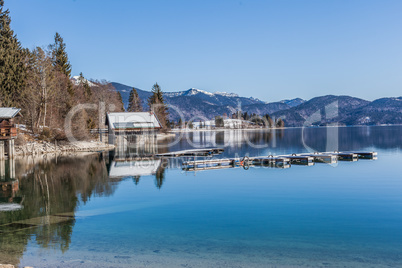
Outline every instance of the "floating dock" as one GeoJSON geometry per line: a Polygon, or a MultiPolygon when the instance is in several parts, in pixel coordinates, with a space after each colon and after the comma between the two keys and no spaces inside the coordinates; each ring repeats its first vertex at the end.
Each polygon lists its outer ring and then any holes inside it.
{"type": "Polygon", "coordinates": [[[261,166],[265,166],[285,168],[290,167],[291,162],[290,158],[278,156],[258,157],[247,157],[242,158],[233,158],[219,159],[203,160],[199,160],[187,161],[183,162],[183,169],[187,170],[208,169],[219,169],[233,167],[240,167],[261,166]]]}
{"type": "Polygon", "coordinates": [[[193,160],[182,162],[183,170],[189,171],[219,169],[242,167],[246,169],[251,166],[265,166],[283,168],[287,168],[293,165],[300,165],[311,166],[317,163],[326,163],[331,164],[336,163],[339,161],[358,161],[358,159],[377,159],[377,152],[316,152],[314,153],[309,153],[285,155],[273,156],[274,155],[251,157],[246,156],[242,158],[232,158],[200,160],[193,160]]]}
{"type": "Polygon", "coordinates": [[[294,154],[290,155],[283,156],[290,159],[290,163],[296,165],[305,165],[310,166],[314,165],[314,162],[315,158],[311,156],[306,156],[294,154]]]}
{"type": "Polygon", "coordinates": [[[154,155],[157,157],[173,157],[192,156],[209,156],[216,155],[220,154],[224,152],[224,149],[222,148],[206,148],[204,149],[194,149],[178,151],[171,152],[158,154],[154,155]]]}
{"type": "Polygon", "coordinates": [[[314,153],[310,154],[302,154],[298,155],[301,156],[312,157],[314,162],[325,163],[331,164],[336,163],[337,163],[338,159],[338,156],[333,154],[323,153],[314,153]]]}
{"type": "Polygon", "coordinates": [[[376,159],[377,157],[377,152],[352,152],[358,156],[358,159],[376,159]]]}

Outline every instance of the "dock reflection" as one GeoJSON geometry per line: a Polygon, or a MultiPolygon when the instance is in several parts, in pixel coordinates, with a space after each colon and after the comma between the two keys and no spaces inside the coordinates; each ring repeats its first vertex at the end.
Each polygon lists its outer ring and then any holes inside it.
{"type": "Polygon", "coordinates": [[[0,160],[0,211],[9,211],[18,210],[22,208],[21,201],[22,203],[22,198],[19,193],[19,180],[15,178],[15,159],[9,160],[0,160]]]}

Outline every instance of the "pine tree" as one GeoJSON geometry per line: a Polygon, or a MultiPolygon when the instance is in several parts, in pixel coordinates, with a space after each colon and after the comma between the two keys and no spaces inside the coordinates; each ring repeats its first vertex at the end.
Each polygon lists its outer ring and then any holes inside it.
{"type": "Polygon", "coordinates": [[[272,119],[269,115],[270,114],[265,114],[263,118],[264,125],[267,127],[272,128],[274,124],[273,120],[272,119]]]}
{"type": "Polygon", "coordinates": [[[24,63],[26,54],[16,36],[10,26],[11,20],[8,9],[4,11],[4,1],[0,0],[0,104],[3,106],[10,106],[17,105],[20,99],[22,92],[25,87],[26,68],[24,63]]]}
{"type": "Polygon", "coordinates": [[[91,98],[92,94],[92,91],[87,79],[85,79],[82,72],[80,74],[79,81],[78,81],[81,86],[82,86],[84,91],[84,95],[87,101],[91,98]]]}
{"type": "Polygon", "coordinates": [[[285,126],[285,125],[284,121],[280,118],[276,121],[276,127],[280,128],[284,128],[285,126]]]}
{"type": "Polygon", "coordinates": [[[152,88],[152,92],[153,94],[149,97],[148,102],[149,107],[150,107],[154,104],[159,103],[165,104],[164,103],[163,93],[158,83],[155,83],[152,88]]]}
{"type": "Polygon", "coordinates": [[[160,87],[157,83],[155,83],[152,89],[152,94],[149,98],[148,101],[148,105],[150,109],[150,111],[153,111],[158,118],[161,124],[163,129],[166,130],[168,126],[167,124],[168,122],[168,109],[164,101],[163,94],[163,93],[160,87]]]}
{"type": "Polygon", "coordinates": [[[56,68],[62,73],[66,75],[69,79],[71,75],[71,65],[68,59],[68,55],[66,51],[66,44],[65,44],[63,39],[60,35],[60,34],[56,32],[54,39],[55,41],[53,45],[51,45],[52,54],[53,58],[53,63],[56,68]]]}
{"type": "Polygon", "coordinates": [[[134,88],[133,88],[130,93],[128,103],[128,107],[127,111],[130,112],[142,112],[142,107],[140,98],[139,98],[137,90],[134,88]]]}
{"type": "Polygon", "coordinates": [[[121,108],[122,113],[123,112],[125,111],[124,104],[122,97],[120,92],[117,92],[118,96],[117,97],[119,104],[121,108]]]}
{"type": "Polygon", "coordinates": [[[219,116],[216,116],[215,119],[215,127],[224,127],[224,121],[223,117],[219,116]]]}
{"type": "Polygon", "coordinates": [[[70,98],[66,101],[66,106],[68,109],[72,107],[72,102],[73,102],[72,98],[75,94],[75,90],[70,80],[71,72],[71,65],[68,59],[68,55],[66,51],[66,45],[63,39],[57,31],[54,38],[54,43],[49,46],[52,56],[53,65],[57,71],[64,75],[68,78],[68,82],[66,88],[69,94],[70,98]]]}

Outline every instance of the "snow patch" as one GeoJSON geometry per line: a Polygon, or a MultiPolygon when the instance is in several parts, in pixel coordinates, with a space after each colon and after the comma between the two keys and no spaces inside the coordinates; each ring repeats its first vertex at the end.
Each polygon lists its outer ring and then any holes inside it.
{"type": "Polygon", "coordinates": [[[191,95],[195,95],[200,93],[205,94],[210,96],[214,96],[214,94],[210,92],[207,91],[194,88],[190,88],[192,89],[188,90],[186,95],[191,96],[191,95]]]}
{"type": "Polygon", "coordinates": [[[74,85],[80,85],[78,84],[87,82],[90,87],[95,86],[96,86],[95,84],[88,80],[84,78],[82,78],[79,76],[74,76],[71,78],[71,82],[72,81],[74,85]]]}
{"type": "Polygon", "coordinates": [[[227,97],[239,97],[239,95],[234,93],[220,92],[215,92],[216,95],[219,95],[227,97]]]}

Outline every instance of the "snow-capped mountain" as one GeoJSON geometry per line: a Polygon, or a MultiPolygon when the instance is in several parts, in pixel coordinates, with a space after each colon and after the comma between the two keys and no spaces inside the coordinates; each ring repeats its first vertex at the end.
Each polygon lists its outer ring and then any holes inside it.
{"type": "MultiPolygon", "coordinates": [[[[336,102],[338,103],[338,117],[328,120],[324,117],[321,121],[313,124],[326,124],[335,121],[341,124],[348,125],[367,125],[390,124],[402,124],[402,97],[396,98],[383,98],[371,102],[361,99],[348,96],[336,96],[330,95],[317,97],[307,101],[299,98],[268,103],[252,97],[241,97],[236,94],[230,93],[221,93],[217,92],[213,93],[203,90],[192,88],[188,90],[177,92],[165,92],[164,97],[167,103],[177,108],[184,115],[186,120],[214,119],[214,116],[227,114],[229,116],[234,113],[240,108],[242,112],[254,113],[260,115],[269,114],[273,117],[278,118],[283,118],[286,126],[302,126],[306,119],[317,111],[324,110],[327,105],[336,102]]],[[[128,98],[132,87],[117,83],[111,83],[121,94],[124,102],[127,108],[128,98]]],[[[145,110],[148,110],[147,101],[152,93],[136,88],[145,110]]],[[[170,108],[170,120],[178,120],[179,116],[175,109],[170,108]]]]}
{"type": "MultiPolygon", "coordinates": [[[[164,97],[167,103],[176,107],[189,119],[195,116],[199,116],[210,119],[214,118],[217,115],[221,115],[225,114],[230,115],[240,109],[244,111],[264,113],[272,113],[280,110],[289,108],[288,104],[280,103],[268,103],[253,97],[242,97],[235,93],[219,92],[214,92],[214,93],[204,90],[193,88],[191,88],[185,91],[173,92],[164,92],[164,97]]],[[[129,93],[133,87],[128,86],[118,83],[113,82],[112,84],[121,94],[126,107],[128,102],[129,93]]],[[[147,104],[147,100],[151,94],[151,92],[136,88],[136,89],[145,109],[148,109],[147,104]]],[[[171,119],[176,120],[178,119],[178,114],[171,109],[171,119]]]]}
{"type": "Polygon", "coordinates": [[[83,83],[87,82],[90,87],[95,86],[96,85],[92,82],[86,79],[79,76],[74,76],[71,78],[71,82],[72,81],[74,85],[80,85],[78,84],[83,83]]]}
{"type": "Polygon", "coordinates": [[[238,97],[240,96],[234,93],[220,92],[214,92],[214,93],[199,89],[193,88],[190,89],[185,91],[175,92],[167,92],[163,94],[168,97],[187,96],[192,96],[200,94],[204,94],[210,96],[215,96],[220,95],[218,96],[233,97],[238,97]]]}

